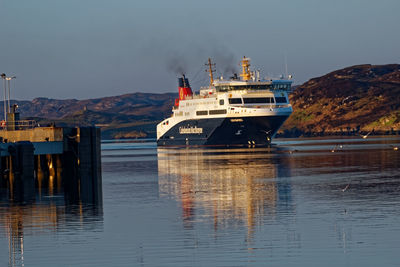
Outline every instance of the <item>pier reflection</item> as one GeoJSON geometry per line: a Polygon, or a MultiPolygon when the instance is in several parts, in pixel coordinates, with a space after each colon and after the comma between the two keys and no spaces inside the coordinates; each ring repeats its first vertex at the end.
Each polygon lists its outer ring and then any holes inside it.
{"type": "Polygon", "coordinates": [[[256,226],[264,224],[266,220],[274,220],[282,214],[286,214],[293,209],[291,198],[290,169],[290,159],[284,153],[280,153],[276,148],[268,148],[254,149],[220,149],[216,150],[204,149],[184,149],[180,150],[166,149],[158,149],[159,195],[165,198],[173,198],[181,203],[184,228],[192,228],[195,222],[212,220],[215,231],[228,227],[246,225],[248,232],[248,237],[251,238],[256,226]]]}
{"type": "Polygon", "coordinates": [[[3,175],[0,186],[0,234],[4,235],[8,238],[9,260],[9,266],[24,266],[24,250],[30,249],[23,245],[25,237],[30,236],[46,235],[66,231],[73,232],[97,230],[102,228],[103,220],[103,211],[101,194],[92,192],[97,196],[90,195],[86,191],[84,197],[80,187],[79,178],[69,176],[70,172],[62,172],[59,168],[54,170],[51,165],[49,171],[39,172],[34,176],[32,187],[26,190],[18,184],[18,179],[12,175],[3,175]]]}

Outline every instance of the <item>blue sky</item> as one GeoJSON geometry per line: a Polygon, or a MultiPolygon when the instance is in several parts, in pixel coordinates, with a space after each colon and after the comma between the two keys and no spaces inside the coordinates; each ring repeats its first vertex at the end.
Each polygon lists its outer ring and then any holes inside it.
{"type": "Polygon", "coordinates": [[[400,36],[398,28],[400,24],[400,0],[371,1],[367,0],[284,0],[246,1],[204,0],[200,1],[168,0],[139,1],[131,0],[0,0],[0,72],[17,76],[11,97],[19,99],[31,99],[37,97],[64,98],[94,98],[136,92],[169,92],[176,91],[177,72],[183,68],[195,89],[207,83],[204,63],[211,56],[217,65],[218,75],[229,75],[233,67],[237,68],[241,56],[249,56],[252,60],[252,66],[261,69],[263,75],[277,76],[285,72],[285,54],[287,59],[289,73],[294,75],[296,85],[312,78],[346,66],[368,63],[373,64],[400,63],[400,36]]]}

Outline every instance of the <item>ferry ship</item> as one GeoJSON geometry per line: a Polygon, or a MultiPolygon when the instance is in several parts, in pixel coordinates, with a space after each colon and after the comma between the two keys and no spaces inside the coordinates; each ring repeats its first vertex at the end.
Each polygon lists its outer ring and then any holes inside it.
{"type": "Polygon", "coordinates": [[[290,76],[285,79],[260,79],[260,72],[250,71],[250,58],[243,57],[241,64],[242,74],[234,76],[227,80],[222,78],[214,79],[213,74],[215,65],[208,58],[208,70],[210,78],[209,86],[201,88],[198,93],[194,94],[186,77],[179,78],[179,98],[175,99],[175,104],[172,109],[172,116],[164,120],[157,125],[157,146],[269,146],[273,138],[280,127],[293,111],[287,95],[291,90],[292,81],[290,76]]]}

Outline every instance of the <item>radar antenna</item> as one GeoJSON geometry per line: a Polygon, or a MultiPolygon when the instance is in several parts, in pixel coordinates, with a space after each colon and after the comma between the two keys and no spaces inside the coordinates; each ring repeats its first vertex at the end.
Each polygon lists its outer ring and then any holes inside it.
{"type": "Polygon", "coordinates": [[[249,70],[250,64],[250,58],[247,58],[244,56],[241,62],[242,69],[242,73],[239,75],[244,79],[242,80],[246,81],[250,80],[251,76],[250,69],[249,70]]]}

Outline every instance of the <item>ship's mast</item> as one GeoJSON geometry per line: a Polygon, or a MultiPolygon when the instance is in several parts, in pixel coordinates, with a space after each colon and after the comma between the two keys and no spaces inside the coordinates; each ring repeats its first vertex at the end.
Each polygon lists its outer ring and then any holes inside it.
{"type": "Polygon", "coordinates": [[[249,70],[250,64],[250,58],[247,58],[244,56],[241,62],[242,70],[242,74],[240,74],[244,81],[247,81],[251,79],[250,68],[249,70]]]}
{"type": "Polygon", "coordinates": [[[210,86],[212,86],[214,81],[213,76],[213,72],[215,72],[215,69],[214,70],[213,67],[215,68],[215,64],[216,63],[211,63],[211,58],[208,58],[208,63],[204,64],[209,67],[208,68],[206,71],[207,72],[209,72],[210,80],[210,86]]]}

